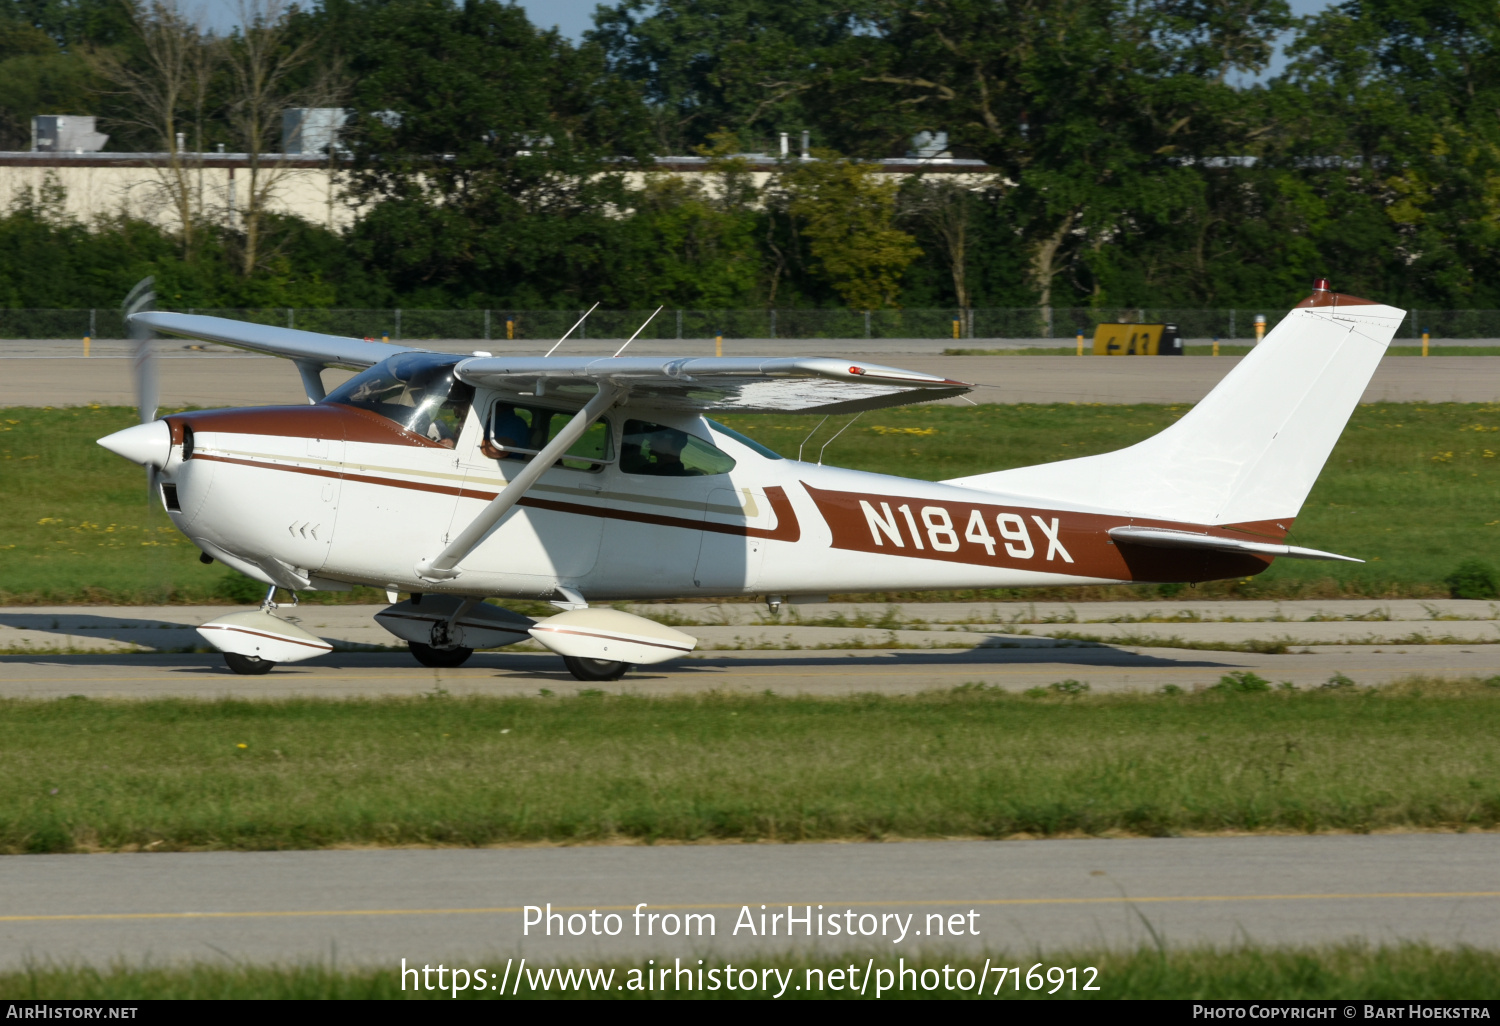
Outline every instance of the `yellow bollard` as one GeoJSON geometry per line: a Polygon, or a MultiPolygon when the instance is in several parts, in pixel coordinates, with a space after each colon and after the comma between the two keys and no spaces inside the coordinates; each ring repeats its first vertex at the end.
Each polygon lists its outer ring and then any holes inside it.
{"type": "Polygon", "coordinates": [[[389,343],[389,334],[382,334],[382,342],[389,343]]]}
{"type": "Polygon", "coordinates": [[[1256,345],[1259,345],[1263,340],[1265,331],[1266,323],[1264,315],[1256,315],[1255,322],[1256,345]]]}
{"type": "Polygon", "coordinates": [[[1212,351],[1212,355],[1216,357],[1219,356],[1219,340],[1216,336],[1213,340],[1212,351]]]}
{"type": "Polygon", "coordinates": [[[960,337],[960,320],[954,319],[952,322],[952,336],[954,340],[958,340],[960,337]]]}
{"type": "Polygon", "coordinates": [[[1084,337],[1083,333],[1077,333],[1076,340],[1077,350],[1076,355],[1081,357],[1084,353],[1084,337]]]}
{"type": "Polygon", "coordinates": [[[508,319],[506,323],[507,340],[514,340],[514,330],[515,324],[514,320],[510,320],[508,319]]]}
{"type": "Polygon", "coordinates": [[[1429,342],[1430,338],[1429,333],[1424,331],[1422,338],[1422,356],[1426,358],[1429,354],[1429,342]]]}
{"type": "Polygon", "coordinates": [[[716,336],[716,357],[723,357],[723,339],[722,335],[716,336]]]}
{"type": "Polygon", "coordinates": [[[83,339],[83,345],[84,357],[87,358],[90,356],[90,347],[91,341],[90,337],[86,336],[83,339]]]}

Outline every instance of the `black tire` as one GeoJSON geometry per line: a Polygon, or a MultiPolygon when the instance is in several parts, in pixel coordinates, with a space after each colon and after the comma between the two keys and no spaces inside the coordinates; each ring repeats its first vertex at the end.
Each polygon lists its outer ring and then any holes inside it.
{"type": "Polygon", "coordinates": [[[578,680],[588,682],[618,681],[632,668],[631,664],[615,661],[564,656],[563,661],[569,672],[578,680]]]}
{"type": "Polygon", "coordinates": [[[236,653],[224,652],[224,657],[228,666],[234,673],[244,675],[262,675],[268,673],[277,665],[273,662],[256,656],[250,656],[236,653]]]}
{"type": "Polygon", "coordinates": [[[458,647],[450,649],[438,649],[424,643],[409,641],[408,646],[415,659],[424,666],[431,668],[455,668],[463,665],[472,655],[474,650],[470,648],[458,647]]]}

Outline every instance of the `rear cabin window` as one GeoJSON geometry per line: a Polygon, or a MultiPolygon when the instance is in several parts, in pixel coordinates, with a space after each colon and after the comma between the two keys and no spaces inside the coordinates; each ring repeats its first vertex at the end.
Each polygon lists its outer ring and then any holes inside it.
{"type": "MultiPolygon", "coordinates": [[[[569,412],[502,402],[492,408],[481,452],[489,458],[499,461],[526,462],[541,451],[571,420],[574,414],[569,412]]],[[[591,472],[600,470],[611,459],[610,430],[608,421],[601,419],[590,426],[555,465],[570,469],[591,472]]]]}
{"type": "Polygon", "coordinates": [[[453,448],[473,402],[474,388],[454,378],[453,371],[458,359],[443,354],[423,353],[403,353],[388,359],[351,379],[328,395],[324,402],[341,404],[371,411],[395,422],[407,430],[449,448],[453,448]]]}
{"type": "Polygon", "coordinates": [[[625,422],[621,449],[620,466],[625,473],[649,476],[676,477],[710,476],[726,474],[734,468],[735,460],[708,442],[675,428],[643,421],[630,420],[625,422]]]}

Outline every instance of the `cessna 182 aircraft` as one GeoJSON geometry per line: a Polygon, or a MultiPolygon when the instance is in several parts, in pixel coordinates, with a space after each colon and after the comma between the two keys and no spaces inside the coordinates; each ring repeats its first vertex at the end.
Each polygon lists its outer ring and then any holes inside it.
{"type": "Polygon", "coordinates": [[[1194,409],[1152,438],[1115,452],[934,483],[790,460],[711,419],[718,411],[839,414],[959,396],[971,388],[963,382],[846,359],[514,356],[463,356],[203,316],[143,310],[130,314],[143,372],[142,423],[99,440],[109,450],[145,466],[170,519],[204,554],[271,587],[262,609],[226,615],[199,628],[237,673],[256,673],[328,652],[332,646],[275,614],[274,589],[347,589],[356,583],[386,589],[392,604],[375,617],[428,666],[460,666],[474,651],[534,639],[560,655],[578,680],[601,681],[690,652],[697,641],[681,631],[593,602],[738,595],[769,596],[1134,582],[1194,582],[1258,574],[1276,558],[1350,560],[1286,542],[1297,514],[1405,312],[1333,292],[1324,279],[1194,409]],[[221,343],[291,359],[302,376],[308,405],[184,412],[156,419],[149,377],[151,332],[221,343]],[[537,621],[485,602],[487,598],[549,600],[564,611],[537,621]],[[327,394],[320,374],[331,366],[360,372],[327,394]]]}

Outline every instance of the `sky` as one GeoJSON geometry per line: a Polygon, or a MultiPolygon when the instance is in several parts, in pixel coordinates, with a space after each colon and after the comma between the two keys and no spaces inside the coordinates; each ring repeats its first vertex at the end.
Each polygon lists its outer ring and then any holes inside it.
{"type": "MultiPolygon", "coordinates": [[[[566,36],[576,41],[592,26],[592,16],[600,0],[517,0],[518,5],[526,10],[531,21],[543,28],[557,27],[566,36]]],[[[200,0],[207,24],[220,31],[225,31],[235,24],[236,0],[200,0]]],[[[1293,13],[1299,15],[1311,14],[1330,6],[1333,0],[1289,0],[1293,13]]],[[[1283,63],[1278,53],[1265,77],[1272,75],[1279,71],[1283,63]]],[[[190,9],[196,5],[190,0],[184,4],[190,9]]]]}

